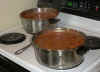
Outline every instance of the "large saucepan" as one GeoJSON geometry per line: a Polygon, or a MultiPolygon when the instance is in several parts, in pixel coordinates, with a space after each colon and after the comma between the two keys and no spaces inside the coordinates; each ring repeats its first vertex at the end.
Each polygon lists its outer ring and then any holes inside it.
{"type": "MultiPolygon", "coordinates": [[[[84,41],[84,45],[83,43],[82,45],[72,49],[60,50],[61,49],[57,50],[53,50],[42,48],[40,48],[38,44],[37,45],[35,41],[37,37],[43,33],[43,31],[37,34],[37,35],[33,37],[32,42],[33,47],[34,47],[36,58],[40,64],[41,64],[54,69],[67,69],[72,68],[80,64],[81,64],[84,59],[82,54],[79,52],[78,51],[79,48],[83,46],[84,46],[85,42],[84,41]]],[[[57,32],[62,32],[66,30],[70,30],[71,29],[61,28],[57,28],[53,30],[57,32]]],[[[84,37],[85,39],[85,34],[80,32],[84,37]]]]}

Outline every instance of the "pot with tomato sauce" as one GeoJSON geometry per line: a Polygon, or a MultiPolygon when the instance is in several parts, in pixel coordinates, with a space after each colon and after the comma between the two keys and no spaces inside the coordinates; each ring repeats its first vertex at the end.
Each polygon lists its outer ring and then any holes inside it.
{"type": "Polygon", "coordinates": [[[34,37],[33,38],[33,44],[35,51],[36,58],[39,63],[47,67],[55,69],[67,69],[72,68],[76,66],[77,66],[82,63],[83,59],[84,59],[82,55],[81,55],[77,52],[78,48],[82,47],[84,45],[85,41],[85,35],[82,33],[78,31],[72,29],[62,28],[58,28],[50,30],[42,31],[39,33],[34,37]]]}
{"type": "Polygon", "coordinates": [[[27,33],[31,34],[40,32],[41,31],[47,28],[48,28],[51,23],[50,22],[51,19],[57,19],[55,18],[59,15],[59,11],[57,9],[53,8],[34,8],[30,9],[23,11],[20,13],[21,21],[23,25],[23,27],[27,33]]]}

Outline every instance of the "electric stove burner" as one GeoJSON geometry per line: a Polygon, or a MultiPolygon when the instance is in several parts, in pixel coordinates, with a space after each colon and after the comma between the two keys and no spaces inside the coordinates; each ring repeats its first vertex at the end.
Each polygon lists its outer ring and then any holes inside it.
{"type": "Polygon", "coordinates": [[[5,44],[16,44],[21,42],[25,40],[26,38],[27,37],[23,34],[19,33],[8,33],[6,34],[5,34],[1,36],[0,37],[0,43],[5,44]]]}
{"type": "Polygon", "coordinates": [[[100,38],[99,37],[91,36],[87,36],[86,38],[86,42],[84,46],[80,47],[77,51],[79,54],[83,55],[90,50],[93,50],[100,49],[100,38]]]}
{"type": "Polygon", "coordinates": [[[85,46],[91,49],[100,49],[100,38],[99,37],[91,36],[87,36],[86,46],[85,44],[85,46]]]}

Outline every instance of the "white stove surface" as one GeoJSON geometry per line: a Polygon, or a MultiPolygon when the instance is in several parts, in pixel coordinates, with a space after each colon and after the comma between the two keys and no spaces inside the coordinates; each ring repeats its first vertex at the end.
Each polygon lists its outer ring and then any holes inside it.
{"type": "MultiPolygon", "coordinates": [[[[76,67],[71,69],[65,70],[56,70],[48,68],[39,64],[36,59],[35,56],[34,52],[34,48],[32,46],[27,49],[26,51],[19,55],[15,55],[14,52],[19,49],[20,49],[29,44],[32,37],[32,35],[28,34],[20,27],[21,28],[10,29],[10,30],[6,32],[2,32],[1,35],[5,33],[9,33],[13,32],[24,33],[27,37],[27,39],[23,42],[18,44],[10,45],[6,45],[0,44],[0,54],[1,54],[11,60],[15,62],[25,68],[32,72],[93,72],[91,71],[96,72],[100,72],[100,71],[92,71],[95,70],[95,66],[97,69],[97,65],[100,66],[100,49],[95,50],[91,50],[84,55],[84,59],[83,63],[76,67]]],[[[88,29],[78,27],[74,25],[73,26],[71,25],[67,25],[67,27],[79,30],[87,34],[87,35],[100,36],[100,33],[98,32],[93,32],[86,30],[88,29]]]]}

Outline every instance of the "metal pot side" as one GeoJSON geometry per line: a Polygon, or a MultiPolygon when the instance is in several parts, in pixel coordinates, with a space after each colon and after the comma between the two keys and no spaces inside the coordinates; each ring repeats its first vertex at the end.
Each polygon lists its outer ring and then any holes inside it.
{"type": "Polygon", "coordinates": [[[84,58],[83,57],[83,56],[77,53],[77,49],[69,50],[55,50],[57,51],[42,49],[44,48],[40,48],[33,42],[34,49],[35,51],[35,55],[38,62],[42,65],[50,68],[59,70],[70,69],[79,65],[82,63],[84,58]]]}

